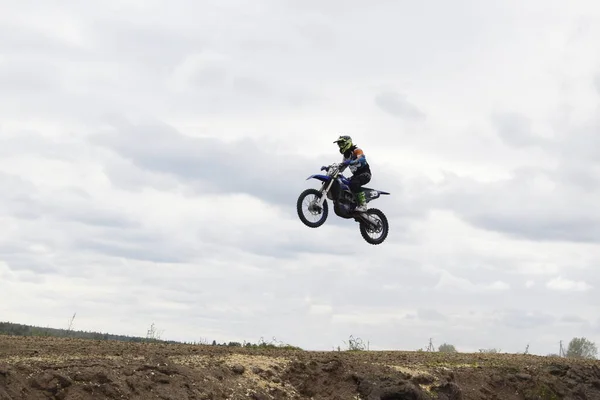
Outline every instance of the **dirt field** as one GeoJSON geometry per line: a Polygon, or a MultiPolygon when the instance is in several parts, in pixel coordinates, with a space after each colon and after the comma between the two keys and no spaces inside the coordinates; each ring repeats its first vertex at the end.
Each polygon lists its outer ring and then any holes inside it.
{"type": "Polygon", "coordinates": [[[600,399],[600,361],[515,355],[455,354],[416,352],[312,352],[274,349],[250,349],[207,346],[153,344],[33,337],[0,336],[0,400],[21,399],[250,399],[258,400],[277,399],[401,400],[436,399],[600,399]]]}

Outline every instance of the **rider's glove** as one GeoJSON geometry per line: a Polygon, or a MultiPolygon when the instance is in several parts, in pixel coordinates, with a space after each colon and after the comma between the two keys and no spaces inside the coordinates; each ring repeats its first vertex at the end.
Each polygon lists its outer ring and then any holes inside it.
{"type": "Polygon", "coordinates": [[[344,160],[342,163],[342,165],[347,166],[352,162],[349,160],[344,160]]]}
{"type": "Polygon", "coordinates": [[[322,166],[320,170],[323,171],[323,170],[327,170],[329,168],[326,166],[322,166]]]}

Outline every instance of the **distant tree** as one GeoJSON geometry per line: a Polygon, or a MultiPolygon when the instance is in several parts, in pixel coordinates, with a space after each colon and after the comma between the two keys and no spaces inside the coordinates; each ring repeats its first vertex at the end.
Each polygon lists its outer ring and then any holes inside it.
{"type": "Polygon", "coordinates": [[[158,332],[156,328],[154,322],[153,322],[147,332],[146,338],[150,340],[160,340],[162,333],[162,331],[158,332]]]}
{"type": "Polygon", "coordinates": [[[439,352],[448,353],[452,353],[457,352],[457,351],[454,345],[450,344],[444,343],[440,345],[438,349],[439,352]]]}
{"type": "Polygon", "coordinates": [[[73,329],[73,322],[76,316],[76,314],[75,312],[71,318],[70,318],[67,329],[65,332],[65,336],[68,336],[69,334],[73,329]]]}
{"type": "Polygon", "coordinates": [[[592,359],[596,358],[598,350],[594,342],[592,342],[582,336],[581,338],[573,338],[570,342],[566,354],[567,357],[578,358],[585,358],[592,359]]]}
{"type": "MultiPolygon", "coordinates": [[[[354,338],[352,334],[351,336],[350,334],[348,344],[347,342],[348,351],[361,351],[368,350],[368,343],[364,344],[363,340],[360,338],[354,338]]],[[[346,343],[345,340],[344,343],[346,343]]]]}

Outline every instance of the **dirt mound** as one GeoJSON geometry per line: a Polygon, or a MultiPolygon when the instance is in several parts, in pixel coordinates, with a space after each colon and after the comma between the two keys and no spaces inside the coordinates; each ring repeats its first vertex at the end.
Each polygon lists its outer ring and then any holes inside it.
{"type": "Polygon", "coordinates": [[[273,399],[404,400],[436,399],[441,400],[479,399],[600,399],[600,361],[530,356],[486,354],[453,354],[418,352],[313,352],[273,349],[254,349],[172,344],[152,344],[53,338],[0,336],[0,400],[17,399],[190,399],[204,400],[225,399],[243,399],[266,400],[273,399]]]}

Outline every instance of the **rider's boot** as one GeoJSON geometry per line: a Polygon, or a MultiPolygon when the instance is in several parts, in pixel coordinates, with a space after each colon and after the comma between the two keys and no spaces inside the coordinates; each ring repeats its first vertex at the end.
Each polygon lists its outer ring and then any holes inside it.
{"type": "Polygon", "coordinates": [[[355,209],[355,211],[359,212],[363,212],[367,211],[366,200],[365,192],[361,191],[360,192],[356,194],[357,202],[358,200],[358,205],[355,209]]]}

